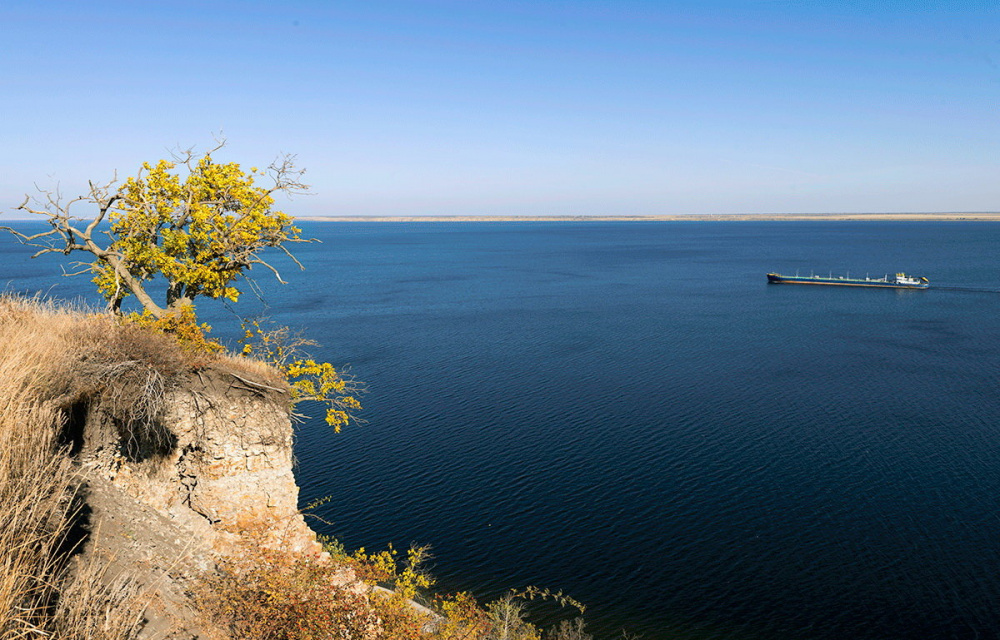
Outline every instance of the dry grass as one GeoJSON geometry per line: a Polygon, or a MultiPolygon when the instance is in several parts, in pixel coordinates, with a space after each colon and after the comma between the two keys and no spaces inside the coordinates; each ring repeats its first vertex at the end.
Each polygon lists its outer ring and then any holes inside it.
{"type": "MultiPolygon", "coordinates": [[[[184,350],[174,338],[130,323],[122,323],[107,314],[11,296],[0,296],[0,377],[6,383],[0,394],[0,410],[6,400],[29,401],[56,407],[67,413],[76,405],[98,402],[102,413],[118,432],[120,440],[138,450],[158,451],[169,445],[171,433],[156,420],[168,391],[198,372],[209,368],[241,384],[257,384],[261,390],[288,390],[287,382],[281,373],[261,362],[227,354],[199,354],[184,350]]],[[[288,394],[264,393],[277,402],[288,402],[288,394]]]]}
{"type": "MultiPolygon", "coordinates": [[[[148,386],[155,387],[180,374],[198,369],[211,368],[284,390],[288,387],[283,374],[264,362],[231,354],[199,354],[184,350],[173,338],[134,324],[119,322],[115,317],[84,308],[0,294],[0,373],[7,384],[1,392],[4,396],[18,396],[25,392],[30,397],[46,400],[88,394],[113,382],[120,385],[122,376],[130,379],[119,391],[127,395],[131,386],[142,389],[148,386]],[[149,375],[160,379],[150,381],[149,375]]],[[[152,415],[156,409],[143,407],[144,412],[152,415]]]]}
{"type": "Polygon", "coordinates": [[[68,570],[70,534],[80,505],[81,476],[69,457],[60,454],[56,436],[63,417],[55,403],[46,401],[71,392],[74,384],[66,358],[70,335],[99,336],[94,321],[73,311],[63,311],[22,300],[0,299],[0,377],[5,383],[0,389],[0,638],[58,638],[86,640],[121,640],[134,637],[142,614],[119,605],[137,605],[135,592],[122,584],[107,584],[100,575],[100,566],[84,566],[72,573],[68,570]]]}
{"type": "Polygon", "coordinates": [[[142,598],[136,589],[125,581],[111,582],[104,580],[103,569],[98,563],[80,566],[77,571],[69,572],[69,537],[79,505],[80,476],[68,456],[58,454],[52,425],[58,421],[56,413],[35,403],[19,401],[3,392],[3,405],[0,411],[0,639],[45,638],[72,640],[126,640],[136,637],[142,618],[142,598]]]}
{"type": "Polygon", "coordinates": [[[77,568],[61,586],[57,605],[49,621],[54,637],[77,640],[130,640],[138,636],[144,622],[143,613],[151,595],[144,591],[129,577],[123,575],[113,578],[107,575],[108,563],[95,559],[77,568]]]}
{"type": "Polygon", "coordinates": [[[57,553],[67,532],[71,520],[77,476],[68,459],[51,455],[52,432],[44,427],[54,419],[51,413],[30,405],[12,407],[9,402],[0,413],[0,638],[28,636],[34,628],[46,626],[40,621],[54,601],[55,593],[54,584],[61,568],[57,553]]]}

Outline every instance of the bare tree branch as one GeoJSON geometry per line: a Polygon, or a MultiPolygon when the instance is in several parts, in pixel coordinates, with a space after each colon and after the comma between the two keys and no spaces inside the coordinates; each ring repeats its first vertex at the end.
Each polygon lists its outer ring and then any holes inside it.
{"type": "Polygon", "coordinates": [[[287,248],[282,245],[278,245],[278,248],[284,252],[301,270],[305,270],[305,267],[301,263],[287,248]]]}
{"type": "Polygon", "coordinates": [[[255,264],[259,264],[267,268],[274,273],[277,280],[282,284],[287,284],[287,282],[282,279],[279,272],[271,265],[265,261],[258,259],[248,260],[248,264],[252,265],[255,264]]]}

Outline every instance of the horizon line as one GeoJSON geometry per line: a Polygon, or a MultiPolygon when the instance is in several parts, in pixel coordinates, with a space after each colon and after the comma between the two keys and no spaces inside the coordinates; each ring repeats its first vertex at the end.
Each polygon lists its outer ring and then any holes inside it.
{"type": "Polygon", "coordinates": [[[295,216],[295,220],[318,222],[556,222],[583,221],[806,221],[820,220],[835,221],[878,221],[897,220],[920,221],[1000,221],[1000,211],[980,211],[976,212],[915,212],[853,213],[744,213],[710,214],[692,213],[686,214],[614,215],[436,215],[347,215],[295,216]]]}

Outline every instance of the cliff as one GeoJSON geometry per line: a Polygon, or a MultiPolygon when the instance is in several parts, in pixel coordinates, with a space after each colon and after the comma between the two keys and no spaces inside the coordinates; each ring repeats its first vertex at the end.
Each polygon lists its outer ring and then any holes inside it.
{"type": "MultiPolygon", "coordinates": [[[[140,637],[161,639],[217,636],[188,604],[185,593],[193,577],[212,568],[220,558],[241,554],[248,546],[269,548],[296,556],[330,560],[297,509],[298,489],[293,475],[292,434],[287,386],[281,375],[258,362],[237,357],[193,355],[184,352],[173,340],[102,316],[50,308],[30,301],[0,298],[0,368],[8,375],[0,399],[8,413],[14,405],[44,407],[49,424],[29,425],[52,431],[55,446],[72,460],[79,479],[71,525],[67,529],[76,567],[101,567],[101,582],[128,581],[144,596],[140,637]]],[[[332,575],[341,584],[355,584],[353,573],[345,568],[332,575]]]]}
{"type": "MultiPolygon", "coordinates": [[[[152,439],[128,439],[112,428],[114,420],[96,402],[80,413],[82,423],[70,423],[70,435],[77,440],[79,462],[87,472],[88,487],[87,502],[92,511],[91,534],[85,552],[113,559],[115,570],[142,576],[143,586],[158,591],[158,602],[146,613],[149,620],[142,637],[169,637],[179,629],[191,631],[201,624],[186,606],[182,591],[194,572],[208,570],[217,557],[242,553],[247,544],[263,545],[288,553],[322,557],[326,555],[297,508],[298,489],[292,471],[292,432],[284,396],[265,381],[212,364],[178,380],[165,392],[157,419],[163,427],[152,439]]],[[[354,579],[349,569],[343,569],[343,583],[354,579]]]]}

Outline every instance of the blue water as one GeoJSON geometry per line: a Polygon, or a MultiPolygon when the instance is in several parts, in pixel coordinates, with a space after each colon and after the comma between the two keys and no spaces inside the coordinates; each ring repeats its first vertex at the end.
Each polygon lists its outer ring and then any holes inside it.
{"type": "MultiPolygon", "coordinates": [[[[1000,292],[1000,265],[995,261],[1000,225],[973,223],[357,223],[305,225],[323,243],[297,247],[306,273],[282,272],[292,284],[281,288],[259,274],[274,320],[304,329],[323,344],[317,355],[344,364],[369,387],[362,424],[335,436],[318,420],[302,425],[296,449],[303,504],[328,495],[315,526],[351,547],[430,543],[435,551],[434,571],[445,590],[469,589],[486,598],[526,584],[562,590],[587,604],[591,631],[605,639],[625,628],[648,639],[792,639],[979,638],[1000,636],[1000,292]],[[928,277],[936,289],[917,291],[766,285],[765,272],[808,272],[877,276],[901,270],[928,277]]],[[[19,291],[51,287],[53,295],[70,296],[86,290],[86,281],[57,281],[55,257],[22,262],[23,249],[4,243],[0,281],[19,291]]],[[[207,310],[204,314],[223,326],[228,312],[207,310]]]]}

